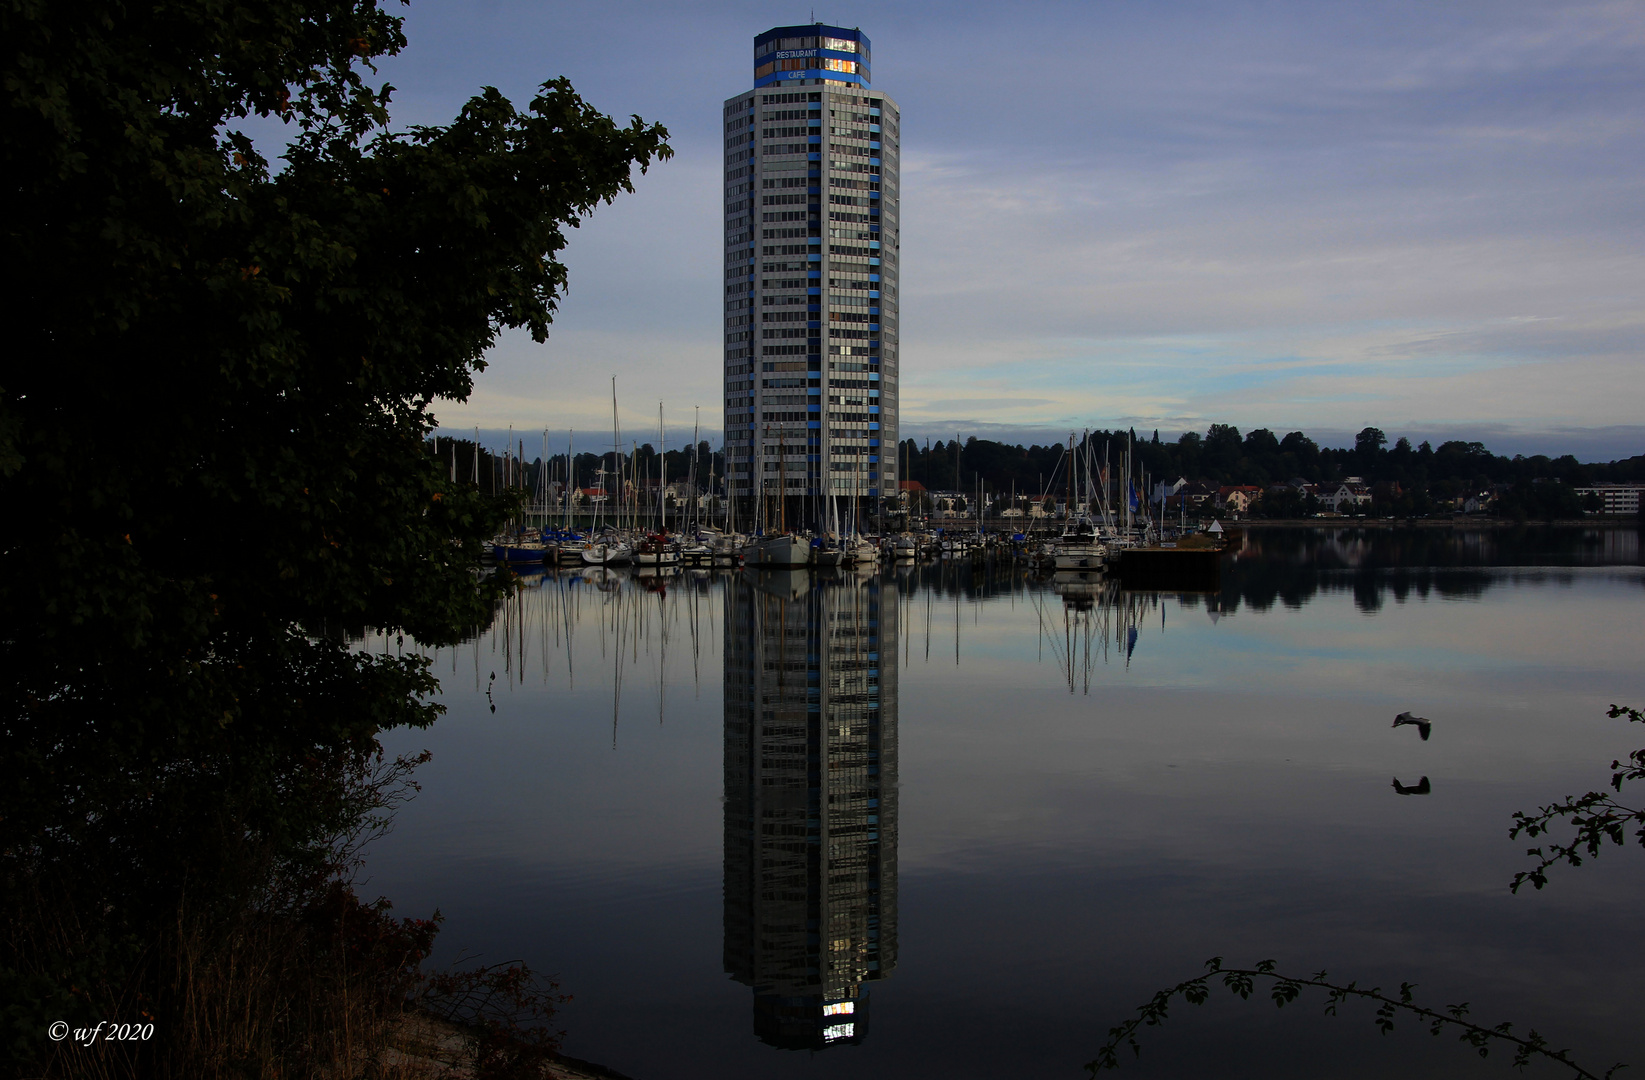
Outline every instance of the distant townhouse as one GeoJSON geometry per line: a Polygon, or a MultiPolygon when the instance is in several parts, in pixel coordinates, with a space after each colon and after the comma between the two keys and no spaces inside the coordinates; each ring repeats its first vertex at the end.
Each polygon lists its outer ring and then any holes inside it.
{"type": "Polygon", "coordinates": [[[1201,483],[1186,483],[1178,487],[1175,493],[1168,496],[1165,503],[1168,508],[1182,508],[1197,509],[1216,495],[1217,489],[1201,483]]]}
{"type": "Polygon", "coordinates": [[[1372,491],[1358,478],[1350,478],[1341,482],[1315,485],[1312,492],[1321,507],[1337,513],[1354,510],[1362,506],[1369,506],[1373,500],[1372,491]]]}
{"type": "Polygon", "coordinates": [[[1247,511],[1261,499],[1263,491],[1261,487],[1254,485],[1234,485],[1217,488],[1213,504],[1215,508],[1237,513],[1243,513],[1247,511]]]}
{"type": "Polygon", "coordinates": [[[1177,494],[1189,485],[1187,478],[1179,477],[1175,482],[1161,481],[1154,483],[1150,502],[1157,504],[1163,503],[1171,497],[1177,494]]]}

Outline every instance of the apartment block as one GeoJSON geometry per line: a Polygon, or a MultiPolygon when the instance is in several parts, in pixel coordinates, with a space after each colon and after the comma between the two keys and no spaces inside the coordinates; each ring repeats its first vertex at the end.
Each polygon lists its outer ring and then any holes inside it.
{"type": "Polygon", "coordinates": [[[865,500],[896,492],[899,360],[899,169],[900,113],[894,100],[871,87],[871,42],[860,30],[817,24],[772,28],[754,39],[752,88],[724,102],[724,389],[728,492],[737,499],[807,496],[800,504],[820,514],[825,496],[865,500]]]}

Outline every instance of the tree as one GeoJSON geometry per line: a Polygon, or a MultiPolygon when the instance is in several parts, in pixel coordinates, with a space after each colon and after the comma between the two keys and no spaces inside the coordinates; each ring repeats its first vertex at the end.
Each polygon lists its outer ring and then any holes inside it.
{"type": "Polygon", "coordinates": [[[389,89],[367,86],[372,59],[403,48],[402,23],[371,0],[270,0],[267,4],[67,5],[18,0],[0,11],[5,51],[4,171],[13,212],[4,242],[11,280],[3,298],[15,356],[0,394],[0,493],[17,512],[0,518],[0,752],[10,782],[0,800],[4,900],[13,930],[0,957],[0,981],[31,1005],[14,1014],[17,1054],[37,1053],[44,1022],[106,1011],[112,996],[141,991],[168,1009],[160,928],[177,925],[185,876],[193,912],[230,911],[265,893],[271,866],[325,868],[326,840],[361,810],[349,793],[383,726],[432,720],[434,679],[416,659],[366,657],[347,649],[340,629],[367,624],[438,643],[488,618],[499,581],[475,588],[475,557],[508,505],[449,476],[424,448],[435,400],[465,398],[497,333],[517,326],[544,340],[565,282],[565,228],[630,186],[630,170],[669,156],[665,130],[637,119],[622,127],[583,102],[564,79],[546,83],[524,111],[488,87],[447,127],[388,130],[389,89]],[[296,136],[276,172],[238,128],[250,116],[282,118],[296,136]],[[80,920],[76,934],[53,938],[45,918],[80,920]]]}
{"type": "Polygon", "coordinates": [[[1373,455],[1387,444],[1387,438],[1381,430],[1373,427],[1366,427],[1357,434],[1355,440],[1355,452],[1362,455],[1373,455]]]}
{"type": "Polygon", "coordinates": [[[1384,448],[1387,442],[1386,435],[1379,429],[1367,426],[1356,435],[1353,456],[1353,467],[1356,472],[1368,480],[1376,479],[1381,471],[1382,460],[1387,456],[1384,448]]]}
{"type": "Polygon", "coordinates": [[[1207,474],[1218,480],[1234,479],[1242,454],[1243,446],[1238,428],[1231,425],[1211,424],[1206,433],[1202,455],[1202,465],[1207,474]]]}

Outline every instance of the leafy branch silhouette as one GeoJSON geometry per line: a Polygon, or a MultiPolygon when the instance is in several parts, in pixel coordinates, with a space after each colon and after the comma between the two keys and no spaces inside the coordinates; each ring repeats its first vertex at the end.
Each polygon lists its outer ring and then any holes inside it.
{"type": "Polygon", "coordinates": [[[1394,1030],[1395,1017],[1405,1013],[1427,1023],[1432,1036],[1455,1030],[1460,1040],[1477,1049],[1481,1057],[1487,1057],[1493,1045],[1505,1044],[1514,1048],[1513,1066],[1522,1069],[1533,1060],[1550,1060],[1570,1070],[1572,1076],[1584,1080],[1605,1080],[1624,1067],[1620,1062],[1599,1075],[1571,1060],[1568,1050],[1555,1050],[1532,1028],[1523,1037],[1514,1033],[1510,1022],[1487,1026],[1470,1021],[1468,1003],[1445,1006],[1441,1011],[1416,1004],[1413,994],[1415,984],[1401,983],[1397,996],[1383,993],[1380,987],[1365,988],[1352,981],[1345,985],[1328,981],[1325,970],[1304,978],[1280,973],[1274,960],[1263,960],[1253,968],[1223,968],[1221,956],[1206,961],[1207,972],[1157,993],[1126,1022],[1109,1030],[1109,1039],[1099,1050],[1096,1058],[1084,1066],[1092,1075],[1120,1067],[1119,1049],[1126,1045],[1139,1056],[1138,1028],[1163,1025],[1175,998],[1197,1006],[1205,1002],[1218,982],[1244,1001],[1256,992],[1257,979],[1270,981],[1269,997],[1279,1008],[1297,1000],[1307,988],[1325,991],[1325,1015],[1338,1016],[1338,1007],[1354,999],[1377,1003],[1374,1022],[1384,1036],[1394,1030]]]}
{"type": "MultiPolygon", "coordinates": [[[[1620,803],[1609,792],[1591,791],[1579,797],[1567,796],[1563,801],[1543,806],[1534,815],[1516,810],[1509,838],[1548,836],[1557,822],[1568,820],[1576,832],[1569,842],[1553,842],[1527,849],[1527,855],[1540,859],[1537,867],[1516,874],[1510,886],[1515,894],[1527,881],[1540,891],[1548,881],[1546,870],[1561,862],[1580,867],[1584,856],[1596,858],[1607,839],[1618,846],[1626,843],[1626,832],[1630,827],[1639,826],[1634,834],[1641,846],[1645,846],[1645,808],[1632,808],[1620,803]]],[[[1645,748],[1631,752],[1627,763],[1613,759],[1610,783],[1614,792],[1620,793],[1624,781],[1645,779],[1645,748]]],[[[1612,718],[1625,716],[1632,722],[1645,722],[1645,711],[1613,704],[1606,714],[1612,718]]]]}
{"type": "MultiPolygon", "coordinates": [[[[1298,999],[1306,988],[1325,991],[1325,1015],[1336,1016],[1340,1006],[1353,998],[1376,1003],[1375,1024],[1384,1035],[1393,1030],[1395,1017],[1404,1013],[1426,1022],[1432,1036],[1450,1030],[1485,1057],[1495,1043],[1513,1047],[1513,1066],[1522,1069],[1533,1060],[1549,1060],[1570,1070],[1573,1077],[1599,1080],[1610,1077],[1625,1065],[1617,1062],[1602,1074],[1594,1073],[1570,1059],[1568,1050],[1553,1050],[1534,1029],[1519,1037],[1506,1022],[1489,1027],[1470,1021],[1467,1002],[1437,1010],[1415,1004],[1412,983],[1401,983],[1397,998],[1383,993],[1380,987],[1364,988],[1353,982],[1343,985],[1328,981],[1324,970],[1305,978],[1279,973],[1273,960],[1263,960],[1254,969],[1224,968],[1220,956],[1206,962],[1207,972],[1156,993],[1130,1020],[1109,1030],[1109,1038],[1086,1068],[1092,1074],[1119,1067],[1118,1049],[1125,1045],[1139,1055],[1138,1028],[1163,1025],[1177,997],[1192,1005],[1204,1004],[1217,981],[1243,1000],[1252,997],[1258,979],[1270,980],[1269,996],[1279,1008],[1298,999]]],[[[1580,867],[1584,855],[1595,858],[1606,841],[1624,846],[1628,829],[1636,824],[1635,838],[1645,848],[1645,808],[1626,807],[1607,792],[1591,792],[1541,807],[1535,815],[1516,811],[1509,838],[1547,836],[1556,823],[1568,820],[1577,830],[1570,841],[1528,849],[1527,854],[1541,860],[1535,868],[1516,874],[1509,888],[1515,893],[1528,881],[1540,890],[1547,882],[1546,869],[1561,862],[1580,867]]],[[[1613,759],[1610,784],[1619,794],[1625,781],[1645,779],[1645,748],[1630,753],[1627,763],[1613,759]]],[[[1610,718],[1626,717],[1632,722],[1645,723],[1645,710],[1612,704],[1607,713],[1610,718]]]]}

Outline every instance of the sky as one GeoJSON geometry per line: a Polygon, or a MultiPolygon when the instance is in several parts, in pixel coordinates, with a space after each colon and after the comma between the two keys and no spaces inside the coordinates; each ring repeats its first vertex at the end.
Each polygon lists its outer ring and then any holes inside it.
{"type": "Polygon", "coordinates": [[[482,86],[494,85],[523,106],[539,83],[563,74],[597,108],[667,125],[676,154],[580,225],[564,254],[571,283],[549,342],[505,333],[469,401],[441,403],[445,429],[550,431],[558,449],[571,428],[609,443],[613,375],[627,437],[653,438],[662,401],[673,446],[696,424],[717,443],[721,416],[721,102],[751,85],[752,37],[771,26],[818,21],[860,27],[873,39],[875,88],[898,101],[903,117],[903,434],[1053,442],[1080,428],[1126,426],[1170,436],[1216,423],[1304,431],[1333,446],[1370,424],[1394,437],[1479,439],[1498,452],[1570,452],[1598,461],[1645,451],[1645,2],[1192,2],[708,4],[424,0],[405,9],[409,49],[382,65],[398,123],[443,124],[482,86]]]}

